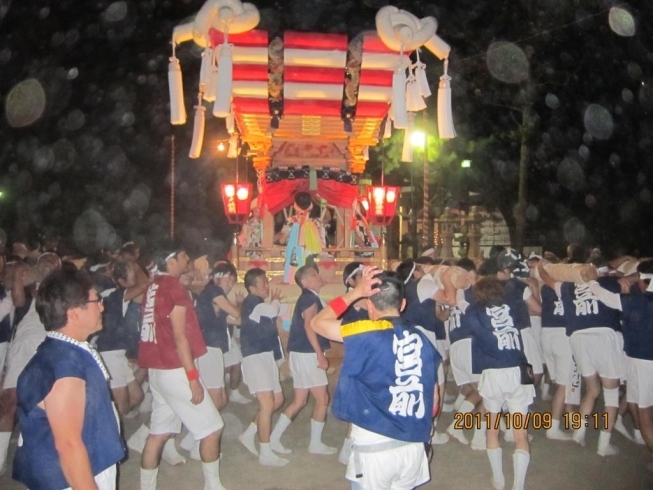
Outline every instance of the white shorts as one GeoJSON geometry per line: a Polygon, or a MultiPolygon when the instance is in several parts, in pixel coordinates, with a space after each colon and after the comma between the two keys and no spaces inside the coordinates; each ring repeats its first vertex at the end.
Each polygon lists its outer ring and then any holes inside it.
{"type": "Polygon", "coordinates": [[[236,342],[232,340],[229,351],[223,354],[224,362],[224,367],[228,368],[234,365],[241,363],[243,358],[240,347],[236,342]]]}
{"type": "MultiPolygon", "coordinates": [[[[115,490],[117,481],[117,466],[115,464],[96,475],[95,475],[94,479],[99,490],[115,490]]],[[[71,486],[63,490],[72,490],[71,486]]]]}
{"type": "Polygon", "coordinates": [[[126,357],[126,350],[117,350],[101,352],[99,353],[110,375],[110,386],[112,389],[126,387],[130,382],[135,380],[134,374],[130,364],[126,357]]]}
{"type": "Polygon", "coordinates": [[[480,378],[478,385],[479,392],[483,399],[483,404],[486,410],[492,413],[500,413],[503,405],[506,404],[507,408],[510,413],[520,413],[525,414],[528,412],[528,408],[533,402],[535,394],[535,389],[533,385],[522,385],[521,380],[520,367],[511,367],[513,368],[490,369],[484,370],[480,378]]]}
{"type": "Polygon", "coordinates": [[[198,358],[198,367],[202,381],[202,382],[207,389],[217,389],[225,387],[224,376],[224,364],[223,355],[221,349],[207,346],[207,354],[204,355],[198,358]]]}
{"type": "Polygon", "coordinates": [[[617,338],[622,360],[622,365],[624,369],[624,376],[622,376],[620,384],[624,384],[627,380],[627,375],[629,363],[628,360],[629,359],[625,352],[624,347],[624,342],[623,333],[619,331],[616,331],[617,338]]]}
{"type": "Polygon", "coordinates": [[[436,339],[435,344],[437,350],[441,357],[443,362],[449,359],[450,355],[450,346],[447,340],[440,340],[436,339]]]}
{"type": "MultiPolygon", "coordinates": [[[[537,346],[539,352],[542,353],[541,345],[541,341],[542,321],[541,316],[530,316],[531,329],[531,333],[534,340],[537,346]]],[[[545,360],[542,358],[543,362],[545,360]]]]}
{"type": "Polygon", "coordinates": [[[279,369],[272,352],[270,351],[244,357],[241,366],[243,380],[248,387],[251,394],[254,395],[258,392],[265,391],[270,391],[277,393],[282,391],[279,378],[279,369]]]}
{"type": "Polygon", "coordinates": [[[634,358],[628,358],[627,393],[627,402],[636,404],[641,408],[645,408],[653,406],[653,361],[634,358]]]}
{"type": "Polygon", "coordinates": [[[570,340],[573,355],[582,376],[587,377],[597,373],[603,378],[614,379],[624,378],[626,370],[623,364],[623,355],[616,332],[612,328],[604,327],[595,327],[576,331],[571,335],[570,340]]]}
{"type": "MultiPolygon", "coordinates": [[[[353,448],[346,471],[346,478],[358,486],[354,487],[363,490],[410,490],[430,480],[429,464],[423,443],[410,443],[399,448],[376,452],[357,452],[353,448]],[[362,473],[361,478],[356,478],[356,470],[362,473]]],[[[365,435],[374,434],[354,425],[351,434],[352,443],[364,445],[369,444],[368,439],[365,435]]],[[[375,434],[380,442],[390,439],[375,434]]]]}
{"type": "Polygon", "coordinates": [[[521,335],[524,346],[524,352],[528,362],[533,368],[533,373],[536,375],[543,374],[543,365],[539,347],[533,337],[532,331],[530,327],[528,327],[521,330],[521,335]]]}
{"type": "Polygon", "coordinates": [[[416,326],[429,340],[436,349],[442,358],[442,362],[439,363],[437,373],[437,384],[441,385],[445,384],[446,380],[444,374],[443,363],[445,359],[444,355],[440,351],[438,347],[438,341],[435,336],[435,333],[427,330],[420,326],[416,326]]]}
{"type": "Polygon", "coordinates": [[[43,335],[29,335],[14,339],[9,348],[7,367],[3,384],[3,389],[16,388],[18,378],[27,364],[35,354],[38,347],[45,338],[45,330],[43,335]]]}
{"type": "Polygon", "coordinates": [[[167,370],[149,369],[149,381],[153,399],[150,429],[150,433],[159,434],[180,433],[182,423],[186,426],[196,441],[200,440],[221,429],[225,425],[208,392],[204,388],[204,397],[201,403],[194,405],[190,402],[192,395],[185,370],[181,368],[167,370]]]}
{"type": "Polygon", "coordinates": [[[472,339],[463,339],[452,343],[449,350],[451,366],[456,385],[461,386],[465,384],[476,382],[480,379],[480,375],[472,372],[472,339]]]}
{"type": "Polygon", "coordinates": [[[317,367],[317,353],[307,353],[289,352],[289,364],[290,370],[293,380],[293,385],[295,389],[309,389],[315,387],[328,385],[328,381],[326,371],[317,367]]]}
{"type": "Polygon", "coordinates": [[[571,346],[564,327],[556,327],[548,328],[546,327],[542,329],[541,341],[543,358],[544,362],[547,366],[551,380],[558,384],[567,386],[570,383],[573,370],[573,364],[571,346]]]}

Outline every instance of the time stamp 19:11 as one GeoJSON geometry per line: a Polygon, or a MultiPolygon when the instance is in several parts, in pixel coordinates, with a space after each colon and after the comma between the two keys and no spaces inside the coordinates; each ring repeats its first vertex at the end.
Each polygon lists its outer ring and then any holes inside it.
{"type": "MultiPolygon", "coordinates": [[[[552,427],[552,416],[550,412],[528,412],[524,414],[520,413],[503,413],[493,421],[494,429],[499,429],[502,420],[504,422],[507,429],[548,429],[552,427]]],[[[608,430],[608,414],[595,412],[587,415],[583,415],[578,412],[567,412],[563,414],[561,422],[561,428],[576,430],[582,427],[589,428],[593,428],[597,430],[608,430]]],[[[491,413],[482,414],[478,413],[464,413],[456,412],[454,416],[455,425],[454,429],[479,429],[492,426],[491,413]]]]}

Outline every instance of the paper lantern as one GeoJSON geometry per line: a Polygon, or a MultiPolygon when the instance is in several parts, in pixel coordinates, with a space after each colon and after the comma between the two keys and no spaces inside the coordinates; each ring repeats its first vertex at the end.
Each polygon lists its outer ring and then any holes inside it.
{"type": "Polygon", "coordinates": [[[230,224],[242,225],[247,221],[250,211],[250,205],[252,198],[252,184],[248,183],[226,183],[221,184],[222,198],[225,212],[227,219],[230,224]]]}
{"type": "Polygon", "coordinates": [[[369,186],[367,190],[369,206],[367,217],[369,222],[381,226],[386,226],[390,224],[394,218],[399,194],[399,187],[387,186],[369,186]]]}

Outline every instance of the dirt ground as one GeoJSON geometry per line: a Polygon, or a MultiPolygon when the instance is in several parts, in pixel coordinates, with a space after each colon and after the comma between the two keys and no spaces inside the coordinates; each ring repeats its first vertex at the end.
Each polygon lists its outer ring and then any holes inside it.
{"type": "MultiPolygon", "coordinates": [[[[286,457],[291,463],[283,468],[264,467],[238,442],[237,437],[253,418],[257,404],[240,405],[230,404],[222,411],[225,425],[222,441],[221,475],[224,486],[230,490],[344,490],[350,488],[344,477],[345,467],[337,462],[337,456],[318,456],[307,453],[310,430],[311,401],[284,434],[282,443],[294,452],[286,457]]],[[[622,450],[618,455],[606,458],[599,457],[595,452],[599,433],[590,429],[587,435],[587,445],[584,449],[571,442],[560,442],[547,440],[543,431],[532,430],[531,459],[526,481],[526,489],[570,489],[577,490],[612,489],[653,489],[653,473],[645,468],[653,459],[645,447],[636,445],[616,432],[611,441],[622,450]]],[[[462,490],[491,489],[491,472],[486,453],[474,451],[453,439],[446,444],[435,447],[435,454],[431,467],[432,481],[419,489],[462,490]]],[[[159,474],[158,490],[203,489],[203,478],[200,463],[190,459],[184,466],[172,467],[162,462],[159,474]]],[[[133,452],[120,467],[119,490],[137,490],[139,486],[139,454],[133,452]]],[[[322,439],[326,444],[340,448],[346,431],[346,424],[330,416],[322,439]]],[[[515,445],[501,441],[504,451],[504,471],[508,490],[512,484],[512,453],[515,445]]],[[[0,478],[0,490],[11,490],[25,488],[12,480],[9,472],[0,478]]],[[[148,414],[126,421],[124,433],[129,437],[148,416],[148,414]]],[[[453,413],[444,413],[438,425],[438,431],[443,432],[453,419],[453,413]]],[[[287,404],[292,397],[292,379],[282,382],[287,404]]],[[[543,412],[548,409],[547,402],[537,401],[533,410],[543,412]]],[[[455,395],[455,386],[448,384],[448,392],[455,395]]],[[[330,375],[330,384],[336,383],[336,375],[330,375]]],[[[629,417],[625,424],[631,428],[629,417]]]]}

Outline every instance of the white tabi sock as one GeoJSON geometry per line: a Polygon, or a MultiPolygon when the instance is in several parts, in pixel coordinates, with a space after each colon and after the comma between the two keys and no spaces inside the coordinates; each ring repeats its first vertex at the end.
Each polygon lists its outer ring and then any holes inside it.
{"type": "Polygon", "coordinates": [[[6,469],[5,467],[7,462],[8,449],[10,442],[12,432],[0,432],[0,475],[2,475],[6,469]]]}
{"type": "Polygon", "coordinates": [[[219,464],[220,460],[219,459],[213,462],[202,462],[202,468],[204,476],[205,483],[204,490],[226,490],[222,484],[220,478],[219,464]]]}
{"type": "Polygon", "coordinates": [[[139,453],[142,453],[147,439],[149,435],[149,428],[143,423],[136,432],[130,436],[127,442],[127,446],[131,449],[139,453]]]}
{"type": "Polygon", "coordinates": [[[550,428],[546,430],[546,438],[553,440],[571,440],[571,435],[564,432],[560,429],[560,420],[552,419],[550,428]]]}
{"type": "Polygon", "coordinates": [[[492,480],[492,485],[495,490],[503,490],[505,487],[505,479],[503,474],[502,461],[502,448],[495,448],[493,449],[488,449],[486,450],[490,463],[493,475],[492,480]]]}
{"type": "Polygon", "coordinates": [[[575,430],[572,437],[575,442],[581,446],[585,447],[585,441],[586,427],[582,426],[580,428],[575,430]]]}
{"type": "Polygon", "coordinates": [[[471,448],[478,451],[482,450],[486,450],[486,442],[487,420],[481,420],[481,425],[480,429],[477,427],[475,428],[473,437],[471,443],[471,448]]]}
{"type": "Polygon", "coordinates": [[[598,448],[597,453],[601,456],[609,456],[618,454],[619,450],[618,448],[610,444],[611,432],[604,431],[600,431],[599,438],[598,448]]]}
{"type": "Polygon", "coordinates": [[[156,490],[157,482],[157,478],[159,469],[158,467],[150,470],[141,468],[140,473],[140,490],[156,490]]]}
{"type": "Polygon", "coordinates": [[[614,430],[615,430],[620,433],[629,440],[634,442],[634,439],[630,434],[625,426],[623,422],[623,416],[621,415],[617,415],[617,419],[614,425],[614,430]]]}
{"type": "Polygon", "coordinates": [[[463,402],[464,402],[466,397],[461,393],[459,393],[455,401],[454,402],[454,408],[456,411],[460,411],[460,407],[463,402]]]}
{"type": "MultiPolygon", "coordinates": [[[[454,416],[454,420],[451,424],[447,429],[447,433],[454,438],[463,444],[467,445],[469,442],[466,437],[462,428],[456,428],[456,423],[458,422],[454,416]]],[[[458,412],[462,414],[469,413],[473,412],[475,406],[470,402],[465,400],[461,405],[458,412]]]]}
{"type": "Polygon", "coordinates": [[[259,443],[260,452],[259,459],[259,463],[266,466],[274,466],[279,467],[287,465],[289,461],[276,455],[272,450],[269,443],[259,443]]]}
{"type": "Polygon", "coordinates": [[[311,435],[308,452],[312,454],[316,454],[329,455],[337,453],[337,448],[327,446],[322,443],[321,438],[325,422],[319,422],[311,419],[311,435]]]}
{"type": "Polygon", "coordinates": [[[513,454],[514,475],[513,490],[523,490],[524,488],[525,479],[530,459],[530,455],[528,452],[521,450],[516,450],[513,454]]]}
{"type": "Polygon", "coordinates": [[[341,464],[348,465],[351,453],[351,449],[352,443],[351,438],[345,438],[340,452],[338,458],[338,460],[341,464]]]}
{"type": "Polygon", "coordinates": [[[255,438],[257,431],[257,425],[252,422],[248,427],[238,438],[241,443],[253,454],[256,456],[259,456],[255,443],[255,438]]]}
{"type": "Polygon", "coordinates": [[[162,459],[167,463],[173,466],[184,464],[186,463],[186,459],[177,451],[175,444],[175,440],[174,436],[168,439],[163,448],[162,455],[162,459]]]}
{"type": "Polygon", "coordinates": [[[292,421],[291,419],[287,417],[284,413],[281,413],[273,430],[270,437],[270,446],[272,449],[274,451],[281,454],[290,454],[292,451],[286,448],[281,444],[280,439],[284,432],[288,428],[292,421]]]}

